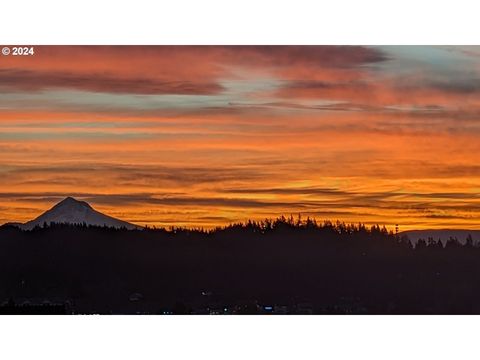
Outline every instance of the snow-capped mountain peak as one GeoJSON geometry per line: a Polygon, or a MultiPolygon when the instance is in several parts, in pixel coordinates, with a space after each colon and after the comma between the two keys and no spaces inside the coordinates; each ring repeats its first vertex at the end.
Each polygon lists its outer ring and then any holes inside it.
{"type": "Polygon", "coordinates": [[[21,228],[28,230],[32,229],[36,226],[41,226],[44,224],[56,223],[77,224],[82,224],[113,227],[118,228],[125,227],[128,229],[132,229],[139,228],[139,226],[117,219],[101,213],[92,208],[87,202],[77,200],[72,197],[68,197],[55,205],[49,210],[45,212],[38,217],[22,225],[21,228]]]}

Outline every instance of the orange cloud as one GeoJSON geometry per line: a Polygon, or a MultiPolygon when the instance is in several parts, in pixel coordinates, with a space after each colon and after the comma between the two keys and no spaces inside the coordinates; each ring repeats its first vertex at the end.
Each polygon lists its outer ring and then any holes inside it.
{"type": "Polygon", "coordinates": [[[99,210],[139,224],[202,226],[211,227],[235,221],[301,213],[323,219],[385,224],[391,227],[398,222],[402,229],[430,227],[476,227],[480,218],[480,168],[477,155],[480,151],[478,117],[479,113],[477,76],[455,78],[450,82],[431,69],[417,68],[409,62],[401,73],[389,67],[395,59],[383,49],[363,47],[37,47],[36,57],[3,57],[0,66],[0,200],[0,222],[28,220],[66,195],[76,196],[91,202],[99,210]]]}

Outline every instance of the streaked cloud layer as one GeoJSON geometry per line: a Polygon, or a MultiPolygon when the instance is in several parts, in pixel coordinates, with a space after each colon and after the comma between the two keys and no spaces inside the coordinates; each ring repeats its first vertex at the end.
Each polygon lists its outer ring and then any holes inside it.
{"type": "Polygon", "coordinates": [[[128,47],[37,47],[35,57],[0,57],[0,222],[28,220],[69,194],[89,201],[98,209],[131,222],[154,225],[214,226],[247,219],[296,214],[324,219],[384,224],[392,228],[397,222],[401,229],[424,228],[478,228],[480,220],[480,47],[384,47],[332,46],[238,47],[234,46],[128,47]]]}

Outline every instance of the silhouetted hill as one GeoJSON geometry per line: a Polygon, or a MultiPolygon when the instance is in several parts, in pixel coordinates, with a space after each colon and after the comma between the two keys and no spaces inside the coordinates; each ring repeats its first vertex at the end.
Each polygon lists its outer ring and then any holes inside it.
{"type": "Polygon", "coordinates": [[[407,237],[399,237],[378,227],[326,223],[318,224],[312,220],[301,221],[282,218],[256,223],[238,224],[210,231],[180,229],[132,230],[90,226],[54,225],[26,231],[10,226],[0,227],[0,301],[10,299],[17,303],[26,299],[45,299],[68,302],[75,313],[216,313],[221,312],[250,313],[275,311],[279,313],[321,313],[420,314],[480,313],[480,249],[471,242],[462,245],[457,241],[449,241],[445,247],[434,241],[419,241],[414,249],[407,237]]]}
{"type": "Polygon", "coordinates": [[[431,238],[436,240],[440,240],[444,245],[450,238],[456,239],[462,243],[464,243],[469,235],[471,236],[474,242],[480,242],[480,230],[470,230],[448,229],[442,229],[438,230],[414,230],[402,232],[401,234],[409,237],[414,244],[420,239],[427,240],[431,238]]]}

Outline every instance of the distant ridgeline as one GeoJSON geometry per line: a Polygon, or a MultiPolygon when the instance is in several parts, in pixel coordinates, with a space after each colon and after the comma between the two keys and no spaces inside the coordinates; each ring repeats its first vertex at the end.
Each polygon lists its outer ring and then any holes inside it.
{"type": "Polygon", "coordinates": [[[414,248],[407,236],[397,235],[377,226],[351,225],[281,217],[275,220],[237,224],[209,231],[175,228],[169,229],[123,229],[83,225],[54,224],[36,227],[28,232],[14,226],[0,227],[0,301],[35,298],[67,300],[75,305],[72,313],[272,313],[320,313],[421,314],[480,313],[480,246],[472,239],[450,239],[443,244],[433,238],[418,241],[414,248]]]}

